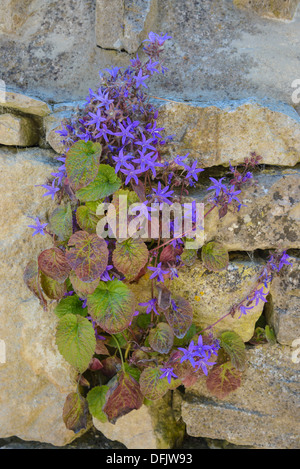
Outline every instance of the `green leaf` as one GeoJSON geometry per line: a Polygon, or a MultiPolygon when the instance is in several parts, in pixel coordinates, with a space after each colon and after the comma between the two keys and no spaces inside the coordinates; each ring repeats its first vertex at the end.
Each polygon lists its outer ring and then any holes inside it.
{"type": "Polygon", "coordinates": [[[175,336],[180,339],[184,337],[190,328],[192,324],[193,318],[193,311],[192,307],[188,301],[183,298],[179,296],[172,296],[176,306],[175,310],[173,307],[165,312],[165,317],[167,321],[172,328],[175,336]]]}
{"type": "Polygon", "coordinates": [[[148,330],[149,325],[151,322],[151,316],[152,315],[144,313],[146,314],[139,314],[136,319],[138,327],[139,327],[146,330],[147,328],[148,330]]]}
{"type": "Polygon", "coordinates": [[[158,352],[163,354],[167,354],[171,349],[173,345],[174,335],[173,331],[169,324],[161,322],[157,326],[152,329],[149,334],[149,343],[152,349],[158,352]]]}
{"type": "Polygon", "coordinates": [[[202,261],[204,265],[208,270],[216,272],[224,270],[228,267],[229,259],[229,255],[227,250],[220,244],[212,241],[203,246],[201,251],[201,255],[202,261]]]}
{"type": "Polygon", "coordinates": [[[121,180],[117,176],[113,167],[104,164],[100,164],[97,176],[91,183],[81,189],[77,190],[76,195],[78,199],[82,202],[96,201],[100,199],[104,198],[112,194],[117,190],[118,190],[121,184],[121,180]]]}
{"type": "Polygon", "coordinates": [[[90,234],[84,231],[78,231],[72,235],[68,243],[68,246],[74,246],[66,252],[66,257],[70,265],[82,282],[91,282],[100,277],[106,269],[108,261],[108,249],[105,241],[96,234],[90,234]]]}
{"type": "Polygon", "coordinates": [[[70,314],[79,315],[85,317],[87,314],[87,308],[82,308],[82,302],[77,295],[72,295],[61,299],[61,300],[56,307],[54,311],[56,315],[60,318],[66,315],[66,314],[70,314]]]}
{"type": "Polygon", "coordinates": [[[197,329],[194,323],[191,326],[184,337],[181,339],[174,337],[174,346],[180,346],[180,347],[184,346],[190,342],[196,334],[197,333],[197,329]]]}
{"type": "Polygon", "coordinates": [[[143,396],[150,400],[155,400],[159,399],[164,396],[167,392],[169,390],[170,386],[166,377],[161,378],[162,373],[160,369],[156,367],[148,367],[142,371],[139,382],[141,390],[143,396]]]}
{"type": "Polygon", "coordinates": [[[107,421],[107,417],[103,410],[106,400],[106,395],[109,388],[108,386],[103,385],[101,386],[97,386],[92,389],[88,392],[87,397],[86,397],[91,415],[96,418],[103,423],[107,421]]]}
{"type": "Polygon", "coordinates": [[[97,224],[98,223],[100,219],[93,210],[91,210],[88,206],[84,205],[82,205],[77,208],[76,214],[76,218],[77,222],[81,229],[89,233],[95,233],[97,224]]]}
{"type": "Polygon", "coordinates": [[[125,371],[128,373],[138,382],[140,377],[141,371],[136,367],[128,365],[128,363],[124,363],[125,371]]]}
{"type": "Polygon", "coordinates": [[[129,238],[122,242],[116,244],[112,259],[114,265],[118,271],[125,275],[127,281],[129,281],[134,279],[145,265],[148,260],[149,252],[147,247],[143,240],[139,238],[135,239],[129,238]]]}
{"type": "Polygon", "coordinates": [[[266,325],[265,330],[265,335],[268,342],[273,345],[276,343],[276,337],[273,329],[266,325]]]}
{"type": "Polygon", "coordinates": [[[241,384],[241,378],[242,372],[234,367],[230,362],[226,362],[221,365],[217,365],[213,367],[208,376],[206,380],[206,385],[211,394],[215,396],[220,399],[224,398],[229,394],[239,388],[241,384]]]}
{"type": "Polygon", "coordinates": [[[221,334],[220,340],[220,344],[222,348],[223,348],[230,358],[232,365],[239,370],[244,370],[246,362],[246,356],[245,345],[241,337],[236,333],[232,331],[226,331],[221,334]]]}
{"type": "Polygon", "coordinates": [[[91,282],[84,282],[77,277],[76,273],[72,270],[69,275],[70,283],[71,281],[72,288],[80,298],[84,298],[89,294],[93,293],[100,281],[100,279],[98,278],[91,282]]]}
{"type": "Polygon", "coordinates": [[[50,299],[58,300],[62,298],[67,291],[66,282],[62,283],[60,283],[57,281],[47,276],[42,272],[40,272],[40,283],[43,290],[47,297],[50,299]]]}
{"type": "Polygon", "coordinates": [[[133,294],[129,287],[119,280],[115,279],[115,280],[104,282],[101,281],[93,294],[87,296],[87,302],[89,314],[96,320],[102,329],[110,334],[115,334],[121,332],[127,328],[133,317],[135,305],[135,299],[133,294]]]}
{"type": "Polygon", "coordinates": [[[59,351],[64,358],[81,373],[85,371],[88,368],[90,361],[94,354],[96,343],[94,328],[89,320],[79,315],[69,314],[65,314],[58,322],[56,336],[56,343],[59,351]]]}
{"type": "Polygon", "coordinates": [[[139,384],[137,382],[130,374],[121,372],[117,385],[112,391],[108,398],[103,410],[107,416],[110,422],[115,423],[118,418],[128,413],[134,409],[138,409],[142,406],[143,402],[143,396],[141,392],[139,384]]]}
{"type": "Polygon", "coordinates": [[[63,283],[67,278],[71,269],[71,267],[63,251],[57,247],[53,247],[45,250],[39,255],[38,260],[38,264],[41,271],[47,276],[56,280],[60,283],[63,283]]]}
{"type": "Polygon", "coordinates": [[[73,232],[72,211],[70,203],[65,206],[60,206],[55,209],[52,213],[50,217],[49,223],[49,227],[51,232],[58,236],[61,241],[65,241],[69,239],[73,232]]]}
{"type": "Polygon", "coordinates": [[[94,180],[98,173],[99,164],[102,148],[99,143],[87,142],[79,140],[71,147],[67,153],[65,164],[68,178],[75,191],[86,186],[94,180]]]}
{"type": "Polygon", "coordinates": [[[67,397],[63,409],[63,420],[65,424],[67,429],[71,430],[75,433],[78,433],[81,429],[85,429],[87,426],[88,416],[89,414],[87,401],[79,394],[75,392],[71,392],[67,397]]]}
{"type": "Polygon", "coordinates": [[[35,260],[31,260],[26,266],[26,267],[23,274],[23,278],[24,282],[30,291],[39,299],[40,303],[41,306],[46,307],[47,303],[47,302],[43,295],[39,282],[39,273],[38,262],[35,260]]]}
{"type": "Polygon", "coordinates": [[[185,247],[181,255],[180,255],[182,263],[187,266],[192,266],[195,262],[197,259],[197,254],[198,250],[194,249],[187,249],[185,247]]]}

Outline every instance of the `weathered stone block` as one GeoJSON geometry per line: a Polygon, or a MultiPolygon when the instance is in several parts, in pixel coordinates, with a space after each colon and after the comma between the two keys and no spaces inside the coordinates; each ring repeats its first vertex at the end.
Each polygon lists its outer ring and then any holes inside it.
{"type": "Polygon", "coordinates": [[[299,364],[293,364],[291,357],[291,349],[286,346],[275,345],[275,346],[264,345],[251,348],[247,351],[248,367],[244,374],[241,387],[222,400],[212,397],[208,391],[204,381],[200,380],[192,387],[186,391],[182,408],[182,417],[187,426],[187,433],[192,436],[224,440],[237,445],[242,445],[268,449],[298,449],[300,444],[299,435],[300,427],[298,394],[299,384],[299,364]]]}
{"type": "Polygon", "coordinates": [[[246,8],[251,10],[262,16],[275,19],[288,20],[292,20],[296,11],[297,7],[299,3],[299,0],[234,0],[234,4],[238,7],[246,8]]]}
{"type": "Polygon", "coordinates": [[[273,106],[249,100],[241,102],[206,104],[198,105],[172,102],[161,105],[159,116],[159,127],[164,126],[168,135],[175,135],[174,140],[163,149],[167,159],[169,153],[173,156],[189,154],[189,159],[197,159],[200,167],[209,167],[219,165],[229,166],[229,161],[233,165],[241,163],[249,156],[251,152],[255,152],[263,158],[263,163],[284,166],[293,166],[300,161],[300,118],[297,112],[290,106],[273,106]]]}
{"type": "MultiPolygon", "coordinates": [[[[225,217],[219,219],[216,208],[205,218],[204,229],[205,241],[217,240],[230,251],[252,251],[258,249],[270,249],[279,248],[284,249],[299,248],[300,212],[299,187],[300,183],[300,175],[299,168],[293,169],[267,169],[254,174],[254,178],[257,184],[244,189],[238,197],[246,206],[242,206],[239,212],[229,210],[225,217]]],[[[195,201],[202,201],[205,196],[204,192],[198,195],[194,193],[195,201]]]]}
{"type": "Polygon", "coordinates": [[[273,328],[278,342],[287,345],[292,345],[293,341],[300,338],[300,259],[291,255],[290,262],[294,265],[285,267],[281,270],[280,274],[274,278],[270,290],[271,298],[266,308],[266,316],[268,321],[273,328]]]}
{"type": "Polygon", "coordinates": [[[38,142],[38,134],[35,123],[31,118],[27,117],[12,115],[7,113],[0,115],[0,144],[4,145],[27,146],[32,146],[38,142]]]}
{"type": "MultiPolygon", "coordinates": [[[[253,263],[249,261],[239,260],[232,261],[229,265],[228,270],[218,273],[209,272],[203,266],[202,262],[198,260],[190,267],[185,267],[180,269],[178,278],[173,279],[170,287],[171,291],[183,297],[189,301],[193,308],[194,314],[194,323],[202,328],[205,328],[215,323],[223,316],[230,311],[232,306],[243,300],[251,291],[255,284],[262,266],[258,263],[253,263]]],[[[253,335],[256,321],[262,313],[263,307],[263,303],[261,302],[246,314],[239,318],[239,313],[233,317],[230,315],[215,325],[211,332],[217,335],[222,332],[228,330],[232,330],[239,334],[246,343],[253,335]]],[[[136,284],[129,285],[137,297],[137,303],[148,301],[151,297],[151,286],[147,276],[145,276],[136,284]]],[[[143,307],[137,307],[138,310],[143,311],[143,307]]]]}
{"type": "Polygon", "coordinates": [[[105,0],[97,0],[96,13],[96,33],[97,45],[105,49],[111,49],[120,50],[124,49],[129,53],[135,53],[151,29],[155,20],[157,12],[157,0],[113,0],[109,2],[105,0]]]}
{"type": "Polygon", "coordinates": [[[35,98],[34,98],[18,93],[6,91],[5,94],[5,98],[2,103],[2,100],[0,103],[3,107],[23,112],[23,113],[35,115],[41,117],[45,116],[51,112],[51,110],[47,103],[35,98]]]}
{"type": "Polygon", "coordinates": [[[6,350],[6,361],[0,364],[0,439],[15,435],[22,439],[45,442],[60,446],[64,445],[73,440],[76,435],[65,428],[62,418],[62,411],[66,395],[76,389],[74,372],[58,352],[55,342],[56,317],[52,311],[44,311],[37,300],[24,284],[23,273],[27,263],[32,259],[36,259],[39,253],[52,245],[51,237],[39,235],[32,237],[33,230],[26,226],[34,221],[27,216],[37,217],[45,221],[47,213],[53,209],[53,203],[50,197],[43,197],[44,189],[34,185],[43,184],[55,166],[49,155],[55,153],[49,150],[35,149],[17,150],[0,148],[1,192],[0,210],[3,215],[3,221],[1,231],[1,259],[0,266],[1,284],[0,339],[4,341],[6,350]]]}

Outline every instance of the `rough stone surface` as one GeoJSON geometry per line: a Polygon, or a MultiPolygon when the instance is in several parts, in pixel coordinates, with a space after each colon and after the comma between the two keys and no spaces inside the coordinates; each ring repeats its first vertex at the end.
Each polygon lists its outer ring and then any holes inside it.
{"type": "MultiPolygon", "coordinates": [[[[206,270],[198,259],[191,267],[180,268],[179,277],[172,280],[171,291],[183,297],[189,301],[193,308],[194,314],[194,323],[202,328],[205,328],[213,324],[230,311],[231,307],[244,299],[255,285],[256,280],[262,267],[259,263],[252,262],[244,259],[240,260],[236,259],[229,264],[228,270],[218,273],[213,273],[206,270]],[[217,293],[222,291],[222,295],[217,293]]],[[[262,313],[264,303],[260,302],[254,308],[240,318],[238,313],[233,317],[229,316],[221,321],[213,327],[213,332],[217,335],[226,330],[232,330],[239,334],[246,343],[253,335],[256,321],[262,313]]],[[[137,303],[148,301],[151,297],[151,289],[146,275],[136,284],[131,284],[131,288],[136,295],[137,303]]],[[[143,306],[138,309],[143,311],[143,306]]]]}
{"type": "Polygon", "coordinates": [[[160,107],[159,125],[166,128],[167,135],[175,135],[174,141],[166,147],[165,152],[173,156],[189,154],[190,158],[198,160],[200,167],[209,167],[219,165],[229,166],[229,160],[233,165],[244,162],[245,157],[249,156],[250,152],[255,152],[263,157],[263,164],[270,164],[284,166],[293,166],[300,161],[300,118],[297,112],[290,106],[282,106],[256,102],[252,100],[232,103],[193,104],[170,102],[160,107]]]}
{"type": "Polygon", "coordinates": [[[36,126],[34,122],[31,118],[27,117],[13,115],[6,113],[0,115],[0,144],[4,145],[27,146],[32,146],[38,142],[39,137],[37,131],[36,126]]]}
{"type": "MultiPolygon", "coordinates": [[[[298,167],[294,169],[266,169],[254,174],[256,185],[246,188],[238,196],[244,205],[239,212],[229,210],[225,217],[219,219],[216,209],[211,212],[205,219],[204,228],[205,242],[212,240],[218,241],[230,251],[253,251],[257,249],[270,249],[274,248],[287,249],[294,248],[299,250],[300,208],[299,194],[300,176],[298,167]]],[[[207,196],[207,192],[189,193],[197,201],[201,201],[207,196]]]]}
{"type": "Polygon", "coordinates": [[[47,103],[35,98],[31,97],[18,93],[7,91],[4,96],[4,100],[0,102],[1,105],[6,108],[15,110],[23,112],[23,113],[35,115],[41,117],[45,116],[51,112],[51,110],[47,103]]]}
{"type": "Polygon", "coordinates": [[[197,384],[187,390],[182,407],[182,416],[187,426],[187,433],[192,436],[226,440],[236,445],[243,445],[268,449],[274,448],[293,449],[298,449],[300,444],[299,435],[299,403],[297,395],[299,387],[299,364],[294,364],[291,359],[291,347],[277,345],[273,346],[263,345],[248,350],[248,367],[243,376],[242,386],[222,400],[211,397],[203,381],[199,380],[197,384]]]}
{"type": "Polygon", "coordinates": [[[154,24],[157,13],[157,0],[113,0],[109,2],[105,0],[97,0],[96,5],[96,35],[97,45],[105,49],[125,50],[129,53],[133,53],[137,51],[142,42],[147,36],[154,24]]]}
{"type": "Polygon", "coordinates": [[[276,19],[288,20],[292,20],[296,11],[297,7],[299,3],[299,0],[234,0],[234,4],[238,7],[247,8],[254,11],[260,15],[263,16],[276,19]]]}
{"type": "Polygon", "coordinates": [[[67,393],[75,389],[74,372],[59,354],[55,344],[56,317],[52,311],[44,311],[23,282],[23,271],[30,259],[34,259],[44,249],[51,246],[51,240],[44,236],[32,236],[32,230],[26,226],[33,221],[27,216],[38,217],[43,221],[53,206],[49,197],[43,198],[44,189],[33,185],[43,184],[54,167],[54,162],[49,156],[50,151],[40,149],[32,154],[30,149],[17,151],[0,148],[1,179],[1,195],[0,210],[4,217],[1,232],[1,257],[0,270],[2,280],[1,284],[0,339],[5,342],[6,354],[6,363],[0,363],[0,437],[18,436],[23,439],[45,442],[60,446],[66,444],[74,439],[74,433],[66,429],[62,419],[62,410],[67,393]]]}
{"type": "Polygon", "coordinates": [[[114,424],[108,422],[103,423],[93,417],[93,422],[96,428],[110,440],[115,440],[124,444],[127,449],[168,449],[181,446],[185,432],[185,427],[183,423],[176,420],[171,405],[171,393],[169,393],[164,398],[149,405],[143,405],[139,410],[134,410],[122,417],[114,424]]]}
{"type": "Polygon", "coordinates": [[[62,130],[62,124],[65,119],[68,120],[76,117],[76,113],[79,108],[83,107],[84,103],[82,102],[75,102],[71,103],[61,103],[53,106],[53,112],[46,116],[43,121],[45,133],[46,141],[57,153],[63,153],[65,149],[65,145],[60,141],[64,138],[57,133],[58,130],[62,130]]]}
{"type": "MultiPolygon", "coordinates": [[[[232,0],[186,0],[168,0],[158,3],[158,14],[152,31],[168,33],[173,39],[166,44],[164,65],[170,70],[165,76],[155,76],[148,90],[151,95],[167,98],[202,102],[233,99],[247,99],[251,96],[261,99],[267,97],[293,105],[291,84],[298,76],[298,61],[300,37],[300,13],[299,8],[292,22],[271,21],[234,6],[232,0]]],[[[20,3],[13,0],[6,0],[1,22],[10,21],[10,11],[15,12],[15,24],[6,29],[1,36],[0,60],[1,78],[11,90],[33,95],[45,100],[52,99],[56,102],[81,99],[87,95],[89,87],[96,88],[99,82],[98,69],[115,66],[128,66],[130,57],[127,53],[102,49],[96,45],[95,26],[95,0],[61,0],[54,9],[52,0],[34,0],[20,3]]],[[[139,57],[144,56],[140,46],[139,57]]],[[[146,39],[146,33],[141,39],[146,39]]]]}
{"type": "Polygon", "coordinates": [[[274,278],[270,290],[271,298],[266,309],[266,316],[268,321],[273,328],[278,342],[287,345],[292,345],[293,341],[300,338],[300,259],[291,255],[290,262],[294,265],[283,268],[279,275],[274,278]]]}

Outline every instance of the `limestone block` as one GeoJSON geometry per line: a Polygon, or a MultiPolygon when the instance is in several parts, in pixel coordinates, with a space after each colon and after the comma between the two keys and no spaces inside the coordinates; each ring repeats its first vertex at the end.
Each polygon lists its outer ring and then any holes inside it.
{"type": "Polygon", "coordinates": [[[234,4],[238,7],[245,8],[253,11],[261,16],[263,16],[274,19],[287,20],[292,20],[296,11],[297,7],[299,3],[299,0],[238,0],[234,0],[234,4]]]}
{"type": "Polygon", "coordinates": [[[38,139],[38,135],[36,127],[34,122],[31,118],[27,117],[13,115],[7,113],[0,115],[0,144],[4,145],[25,146],[32,146],[37,143],[38,139]]]}

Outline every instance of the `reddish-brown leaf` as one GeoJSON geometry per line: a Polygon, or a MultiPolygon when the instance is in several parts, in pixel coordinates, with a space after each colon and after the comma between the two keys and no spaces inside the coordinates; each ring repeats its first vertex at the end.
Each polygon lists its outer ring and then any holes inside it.
{"type": "Polygon", "coordinates": [[[44,250],[39,256],[38,259],[38,264],[40,269],[43,273],[49,277],[54,279],[61,283],[62,283],[67,279],[69,274],[71,270],[71,267],[63,251],[56,247],[44,250]]]}

